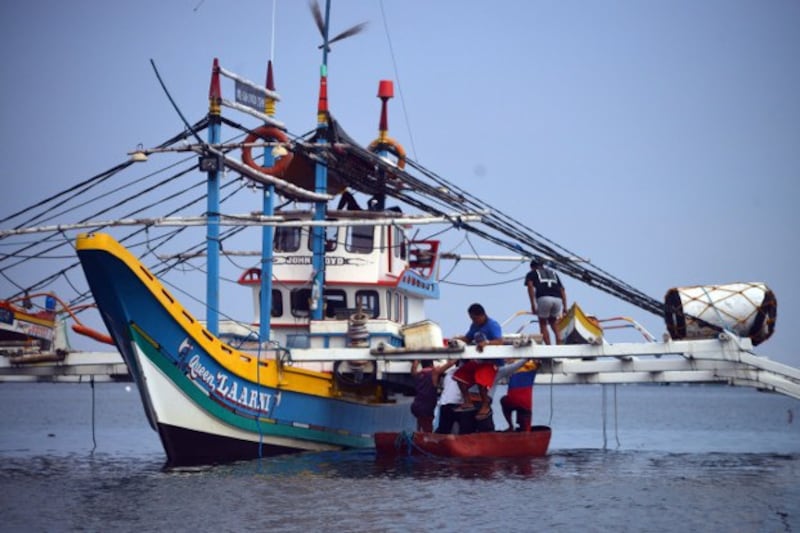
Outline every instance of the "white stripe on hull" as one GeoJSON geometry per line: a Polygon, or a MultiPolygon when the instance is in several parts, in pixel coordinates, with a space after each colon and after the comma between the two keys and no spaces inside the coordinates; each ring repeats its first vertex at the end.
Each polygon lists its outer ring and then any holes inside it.
{"type": "MultiPolygon", "coordinates": [[[[311,451],[340,450],[341,446],[290,438],[255,433],[241,430],[224,423],[202,410],[163,374],[140,350],[138,346],[134,346],[136,357],[143,374],[144,380],[157,423],[234,439],[311,451]]],[[[270,425],[265,422],[264,426],[270,425]]]]}

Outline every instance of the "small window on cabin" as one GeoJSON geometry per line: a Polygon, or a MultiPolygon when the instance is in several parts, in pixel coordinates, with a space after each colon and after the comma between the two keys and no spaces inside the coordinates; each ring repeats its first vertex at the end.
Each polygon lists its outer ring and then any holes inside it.
{"type": "Polygon", "coordinates": [[[349,226],[346,244],[346,251],[353,253],[371,253],[373,249],[374,237],[374,227],[367,225],[361,225],[357,226],[349,226]]]}
{"type": "Polygon", "coordinates": [[[274,317],[279,317],[283,315],[283,300],[281,291],[276,289],[272,289],[271,316],[274,317]]]}
{"type": "Polygon", "coordinates": [[[311,290],[307,288],[303,288],[301,289],[293,289],[291,292],[291,311],[293,316],[301,318],[309,317],[310,313],[310,306],[311,290]]]}
{"type": "Polygon", "coordinates": [[[392,320],[393,318],[392,312],[393,310],[392,304],[393,300],[392,297],[393,295],[391,291],[387,291],[386,298],[386,313],[387,319],[392,320]]]}
{"type": "Polygon", "coordinates": [[[294,252],[299,250],[301,238],[301,227],[277,226],[275,233],[273,250],[279,252],[294,252]]]}
{"type": "Polygon", "coordinates": [[[378,292],[373,290],[360,290],[356,292],[355,299],[356,308],[360,305],[363,312],[366,313],[373,318],[377,318],[380,313],[380,309],[378,292]]]}
{"type": "Polygon", "coordinates": [[[325,317],[330,318],[347,318],[347,299],[345,291],[340,289],[326,289],[323,296],[325,317]]]}
{"type": "Polygon", "coordinates": [[[406,324],[408,323],[409,309],[409,303],[408,296],[404,296],[403,299],[403,323],[406,324]]]}
{"type": "MultiPolygon", "coordinates": [[[[279,317],[283,315],[283,300],[281,291],[277,289],[273,289],[271,292],[272,296],[271,307],[271,317],[279,317]]],[[[259,308],[261,304],[261,291],[259,291],[259,308]]]]}
{"type": "Polygon", "coordinates": [[[405,236],[405,234],[401,228],[395,227],[394,240],[395,251],[396,255],[398,255],[400,259],[406,259],[407,255],[407,246],[405,236]]]}
{"type": "MultiPolygon", "coordinates": [[[[338,237],[339,227],[335,226],[324,226],[324,246],[325,252],[332,252],[336,250],[338,245],[338,237]]],[[[310,234],[308,241],[308,249],[313,251],[313,234],[310,234]]]]}
{"type": "Polygon", "coordinates": [[[338,235],[339,227],[335,226],[326,226],[325,229],[325,252],[331,252],[336,250],[338,243],[338,235]]]}

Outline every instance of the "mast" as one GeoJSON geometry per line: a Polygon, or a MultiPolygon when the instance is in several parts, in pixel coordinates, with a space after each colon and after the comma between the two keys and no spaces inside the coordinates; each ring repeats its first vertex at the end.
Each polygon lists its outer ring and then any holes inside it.
{"type": "MultiPolygon", "coordinates": [[[[217,335],[219,327],[219,262],[220,246],[219,237],[220,189],[220,164],[208,165],[207,196],[207,285],[207,292],[206,296],[207,306],[207,329],[212,335],[217,335]]],[[[208,141],[210,145],[215,146],[220,143],[221,129],[221,97],[219,63],[216,57],[213,62],[211,82],[209,92],[209,118],[208,141]]]]}
{"type": "MultiPolygon", "coordinates": [[[[310,319],[315,320],[321,320],[323,316],[323,310],[322,299],[325,273],[324,264],[324,228],[320,226],[314,226],[311,231],[312,243],[312,262],[313,272],[310,307],[310,319]]],[[[330,10],[330,0],[326,0],[325,18],[323,28],[323,59],[320,71],[320,85],[318,105],[317,144],[323,147],[327,142],[326,138],[328,130],[327,71],[327,64],[330,10]]],[[[324,194],[327,190],[327,166],[318,160],[315,170],[315,192],[324,194]]],[[[326,217],[327,202],[323,200],[315,201],[314,216],[314,221],[323,221],[326,217]]]]}
{"type": "MultiPolygon", "coordinates": [[[[270,338],[272,299],[273,250],[274,238],[274,227],[265,225],[262,229],[261,290],[260,288],[260,298],[259,343],[268,342],[270,338]]],[[[263,216],[274,216],[274,201],[275,189],[273,184],[263,186],[263,216]]],[[[271,117],[275,115],[276,100],[268,95],[265,99],[265,114],[271,117]]],[[[271,59],[267,66],[266,88],[270,91],[275,91],[271,59]]],[[[273,163],[274,157],[269,147],[265,147],[263,157],[265,166],[270,167],[273,163]]]]}

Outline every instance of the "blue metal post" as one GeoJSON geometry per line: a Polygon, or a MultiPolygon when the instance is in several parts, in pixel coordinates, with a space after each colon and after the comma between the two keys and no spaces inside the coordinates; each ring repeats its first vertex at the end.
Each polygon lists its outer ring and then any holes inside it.
{"type": "MultiPolygon", "coordinates": [[[[274,226],[262,226],[262,247],[261,270],[259,321],[259,341],[262,343],[270,341],[272,298],[272,290],[274,231],[274,226]]],[[[264,186],[262,209],[264,216],[274,216],[274,202],[275,190],[272,184],[264,186]]],[[[275,90],[272,71],[272,64],[271,59],[268,63],[266,86],[271,91],[275,90]]],[[[271,98],[265,98],[265,115],[274,116],[275,112],[275,100],[271,98]]],[[[264,167],[272,166],[274,159],[270,147],[264,147],[264,167]]]]}
{"type": "MultiPolygon", "coordinates": [[[[323,296],[325,273],[325,256],[324,243],[325,227],[315,225],[312,229],[312,263],[313,273],[310,316],[314,320],[321,320],[323,316],[323,296]]],[[[323,61],[320,74],[320,90],[318,106],[317,144],[325,145],[328,125],[327,76],[328,33],[330,10],[330,0],[326,4],[326,8],[323,41],[323,61]]],[[[315,172],[315,192],[323,194],[327,192],[327,165],[317,162],[315,172]]],[[[325,221],[326,215],[327,201],[322,200],[315,202],[314,221],[325,221]]]]}
{"type": "MultiPolygon", "coordinates": [[[[262,232],[261,284],[260,314],[259,342],[268,342],[270,338],[272,299],[272,286],[274,231],[274,226],[263,226],[262,232]]],[[[274,212],[274,185],[269,185],[264,187],[263,200],[263,216],[272,216],[274,212]]],[[[272,155],[269,150],[265,149],[264,159],[266,165],[271,164],[272,155]]]]}
{"type": "MultiPolygon", "coordinates": [[[[220,171],[221,161],[208,171],[207,192],[207,293],[206,297],[207,307],[207,328],[210,333],[217,336],[219,329],[219,265],[220,243],[219,239],[220,187],[220,171]]],[[[218,60],[214,59],[211,84],[209,95],[209,123],[208,142],[213,145],[220,143],[221,127],[221,101],[218,60]]]]}

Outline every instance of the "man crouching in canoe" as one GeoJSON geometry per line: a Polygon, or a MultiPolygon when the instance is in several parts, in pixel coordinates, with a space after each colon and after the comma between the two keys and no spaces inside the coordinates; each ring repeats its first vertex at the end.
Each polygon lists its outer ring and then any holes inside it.
{"type": "MultiPolygon", "coordinates": [[[[469,360],[460,366],[452,377],[458,384],[465,402],[455,411],[466,411],[475,409],[467,390],[474,385],[478,386],[481,404],[475,416],[476,420],[483,420],[489,417],[491,411],[490,404],[489,390],[493,385],[498,365],[502,364],[502,360],[469,360]]],[[[471,325],[465,336],[455,337],[456,339],[475,344],[478,352],[482,352],[486,345],[503,345],[502,328],[497,321],[487,316],[482,304],[474,303],[468,309],[471,325]]]]}

